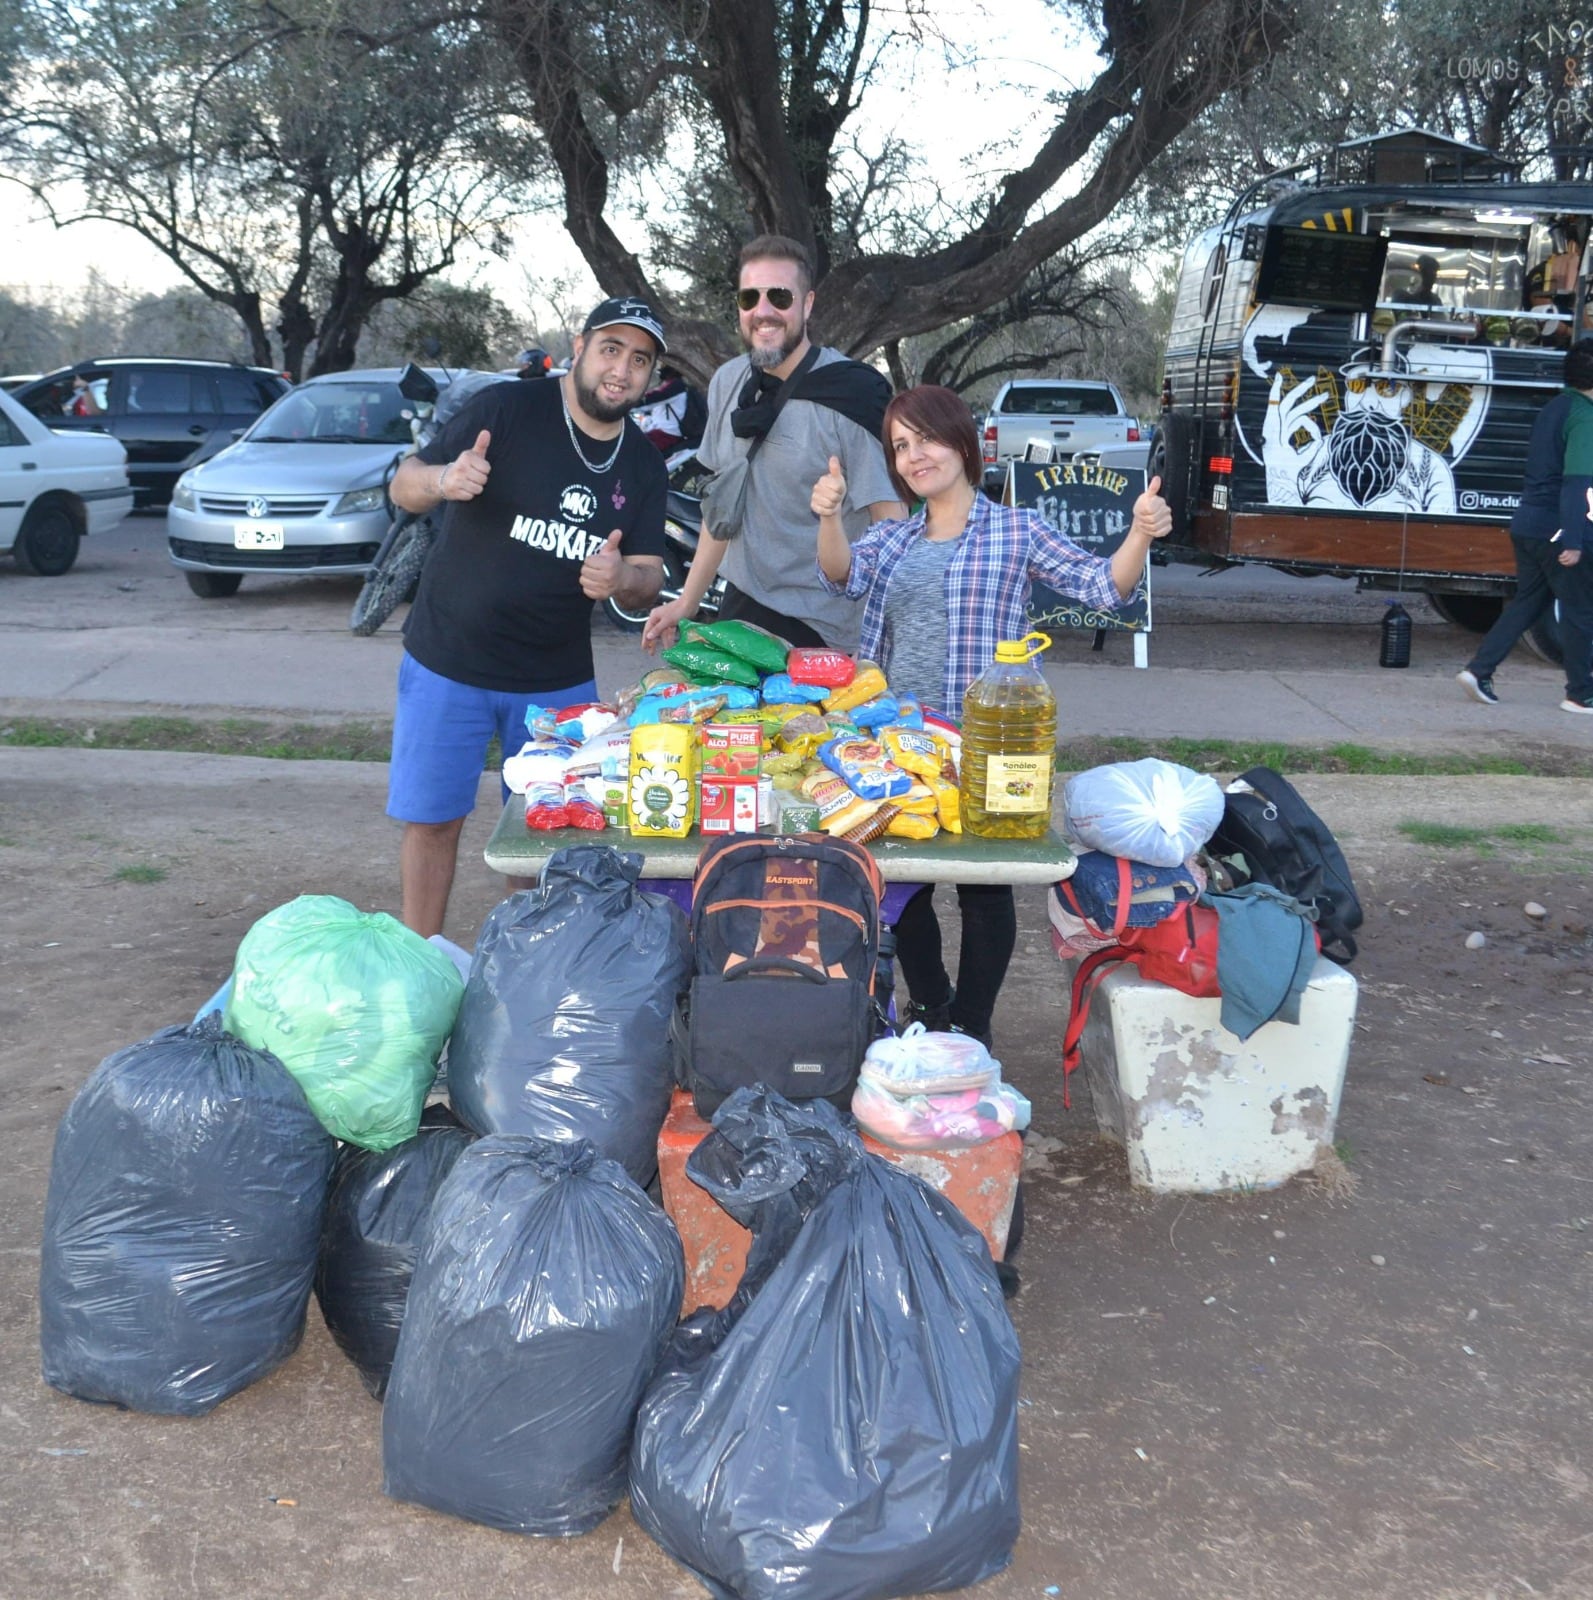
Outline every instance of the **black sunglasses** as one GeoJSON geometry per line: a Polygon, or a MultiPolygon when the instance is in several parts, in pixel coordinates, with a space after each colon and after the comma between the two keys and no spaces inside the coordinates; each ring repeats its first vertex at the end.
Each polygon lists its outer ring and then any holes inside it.
{"type": "Polygon", "coordinates": [[[782,285],[761,290],[757,288],[743,288],[739,290],[736,297],[738,306],[742,312],[750,312],[757,306],[761,298],[766,298],[773,307],[781,311],[789,310],[794,303],[795,291],[782,285]]]}

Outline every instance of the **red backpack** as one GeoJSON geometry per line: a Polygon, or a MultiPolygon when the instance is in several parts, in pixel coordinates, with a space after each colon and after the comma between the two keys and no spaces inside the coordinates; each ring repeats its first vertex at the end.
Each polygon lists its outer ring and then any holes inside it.
{"type": "MultiPolygon", "coordinates": [[[[1063,1046],[1064,1106],[1071,1108],[1067,1079],[1078,1065],[1079,1048],[1093,991],[1108,970],[1124,962],[1134,963],[1144,977],[1197,997],[1214,997],[1221,994],[1217,984],[1218,913],[1207,907],[1186,901],[1161,921],[1148,927],[1127,927],[1130,894],[1128,861],[1120,859],[1116,919],[1110,932],[1116,944],[1082,957],[1072,984],[1069,1019],[1063,1046]]],[[[1058,886],[1061,896],[1083,915],[1066,881],[1058,886]]]]}
{"type": "MultiPolygon", "coordinates": [[[[1118,920],[1113,929],[1118,944],[1083,957],[1072,985],[1069,1020],[1063,1043],[1064,1107],[1070,1107],[1067,1078],[1078,1065],[1079,1048],[1094,990],[1109,969],[1124,962],[1134,963],[1143,977],[1201,999],[1221,996],[1218,980],[1219,913],[1200,903],[1184,903],[1161,922],[1141,929],[1123,926],[1127,895],[1119,896],[1118,920]]],[[[1312,928],[1319,951],[1323,941],[1312,928]]]]}

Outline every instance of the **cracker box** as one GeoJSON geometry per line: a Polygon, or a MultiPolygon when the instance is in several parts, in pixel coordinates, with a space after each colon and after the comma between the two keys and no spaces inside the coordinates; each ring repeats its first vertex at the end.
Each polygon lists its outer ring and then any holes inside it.
{"type": "Polygon", "coordinates": [[[704,835],[756,833],[758,826],[759,782],[757,778],[724,778],[704,775],[701,785],[701,830],[704,835]]]}
{"type": "Polygon", "coordinates": [[[709,721],[701,727],[701,771],[703,775],[739,779],[747,778],[756,779],[759,774],[763,733],[761,723],[746,724],[709,721]]]}

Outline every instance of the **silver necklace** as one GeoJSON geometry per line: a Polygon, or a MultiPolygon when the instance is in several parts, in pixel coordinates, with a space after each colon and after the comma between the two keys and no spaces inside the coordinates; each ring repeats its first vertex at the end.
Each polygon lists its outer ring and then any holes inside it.
{"type": "Polygon", "coordinates": [[[614,447],[606,461],[599,463],[591,461],[583,451],[561,383],[560,388],[561,407],[565,424],[572,447],[580,460],[591,474],[600,475],[609,471],[614,465],[624,440],[625,429],[622,419],[620,432],[616,439],[614,447]]]}

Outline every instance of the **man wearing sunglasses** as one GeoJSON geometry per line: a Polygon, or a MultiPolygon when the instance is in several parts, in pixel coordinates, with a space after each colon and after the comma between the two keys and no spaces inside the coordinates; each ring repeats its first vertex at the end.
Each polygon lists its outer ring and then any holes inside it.
{"type": "Polygon", "coordinates": [[[825,593],[816,573],[817,521],[810,509],[811,485],[837,456],[849,487],[842,518],[849,541],[857,539],[871,522],[906,515],[888,476],[879,433],[891,386],[879,372],[808,339],[807,320],[813,304],[813,275],[807,253],[797,241],[765,234],[742,250],[736,306],[745,355],[722,365],[709,384],[707,425],[698,458],[716,474],[751,456],[742,526],[723,538],[705,512],[702,537],[680,598],[652,610],[643,639],[651,650],[673,643],[679,622],[692,616],[722,565],[729,589],[719,616],[755,622],[793,645],[829,645],[855,650],[861,623],[861,603],[825,593]]]}

